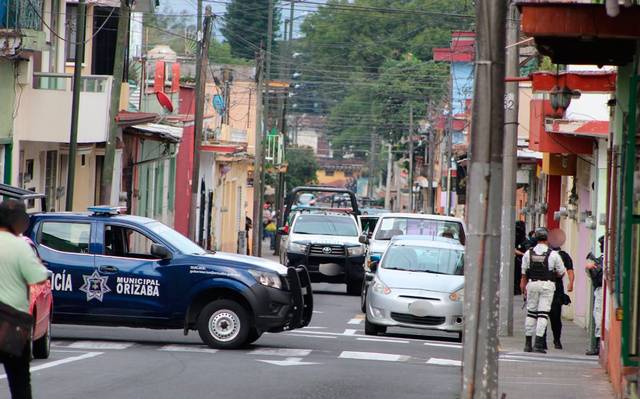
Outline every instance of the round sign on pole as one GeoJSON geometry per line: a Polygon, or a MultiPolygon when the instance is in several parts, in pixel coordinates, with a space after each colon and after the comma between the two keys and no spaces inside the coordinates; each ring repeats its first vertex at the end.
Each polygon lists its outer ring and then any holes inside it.
{"type": "Polygon", "coordinates": [[[218,114],[222,115],[224,113],[225,109],[225,105],[224,100],[221,95],[214,95],[212,99],[212,103],[214,108],[218,114]]]}

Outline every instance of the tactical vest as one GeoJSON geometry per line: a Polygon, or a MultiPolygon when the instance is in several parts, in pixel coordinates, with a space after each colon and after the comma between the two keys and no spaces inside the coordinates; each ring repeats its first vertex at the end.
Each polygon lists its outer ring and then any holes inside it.
{"type": "Polygon", "coordinates": [[[549,271],[548,259],[551,253],[551,249],[549,249],[544,253],[540,255],[536,254],[532,248],[529,252],[530,258],[530,262],[529,267],[526,272],[527,278],[531,280],[552,281],[554,276],[553,273],[550,269],[549,271]]]}

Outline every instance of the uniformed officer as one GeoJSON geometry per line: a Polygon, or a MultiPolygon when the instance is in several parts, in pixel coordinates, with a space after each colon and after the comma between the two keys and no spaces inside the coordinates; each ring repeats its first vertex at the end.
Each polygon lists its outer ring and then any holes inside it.
{"type": "Polygon", "coordinates": [[[522,275],[520,285],[522,291],[526,297],[527,309],[527,315],[525,323],[525,352],[533,352],[546,353],[543,337],[549,320],[549,315],[555,289],[555,278],[564,275],[565,269],[561,256],[550,248],[548,244],[548,232],[546,228],[537,228],[534,237],[537,242],[536,246],[525,253],[522,260],[522,275]],[[532,340],[534,333],[536,338],[534,347],[532,349],[532,340]]]}

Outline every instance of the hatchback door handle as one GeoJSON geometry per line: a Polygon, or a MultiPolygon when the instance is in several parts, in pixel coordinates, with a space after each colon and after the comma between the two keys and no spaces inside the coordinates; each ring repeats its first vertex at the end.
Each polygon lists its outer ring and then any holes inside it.
{"type": "Polygon", "coordinates": [[[117,267],[109,265],[105,265],[107,266],[100,266],[99,270],[102,272],[107,273],[114,273],[118,272],[119,269],[117,267]]]}

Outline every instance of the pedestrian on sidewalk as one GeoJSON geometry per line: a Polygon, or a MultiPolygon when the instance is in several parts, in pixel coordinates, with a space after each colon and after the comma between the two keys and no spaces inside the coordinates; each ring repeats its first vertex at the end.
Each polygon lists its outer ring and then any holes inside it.
{"type": "MultiPolygon", "coordinates": [[[[0,255],[0,301],[6,308],[15,310],[16,313],[29,313],[29,285],[40,283],[47,279],[47,272],[35,255],[33,251],[25,241],[18,237],[27,229],[29,222],[24,203],[13,200],[8,200],[0,203],[0,255]]],[[[26,342],[21,355],[17,356],[8,353],[0,352],[0,361],[4,366],[7,377],[12,399],[28,399],[32,398],[30,377],[31,343],[26,342]]]]}
{"type": "Polygon", "coordinates": [[[549,315],[555,290],[555,277],[564,275],[565,271],[561,256],[550,248],[548,244],[548,232],[546,228],[537,228],[535,232],[536,246],[525,253],[522,262],[522,274],[520,287],[526,298],[527,310],[527,316],[525,322],[525,352],[547,353],[544,347],[544,336],[549,319],[549,315]],[[535,344],[532,348],[532,339],[535,334],[535,344]]]}
{"type": "Polygon", "coordinates": [[[593,291],[593,306],[594,328],[594,333],[595,339],[590,350],[586,352],[586,355],[593,356],[599,355],[601,331],[602,311],[602,294],[603,264],[604,236],[602,236],[598,239],[600,250],[600,256],[596,258],[592,253],[589,253],[587,257],[588,262],[585,267],[588,274],[592,281],[593,291]]]}
{"type": "Polygon", "coordinates": [[[522,258],[524,254],[528,248],[527,246],[528,242],[527,237],[525,223],[524,221],[516,221],[515,228],[515,254],[514,291],[514,295],[521,295],[522,293],[520,288],[521,272],[522,258]]]}

